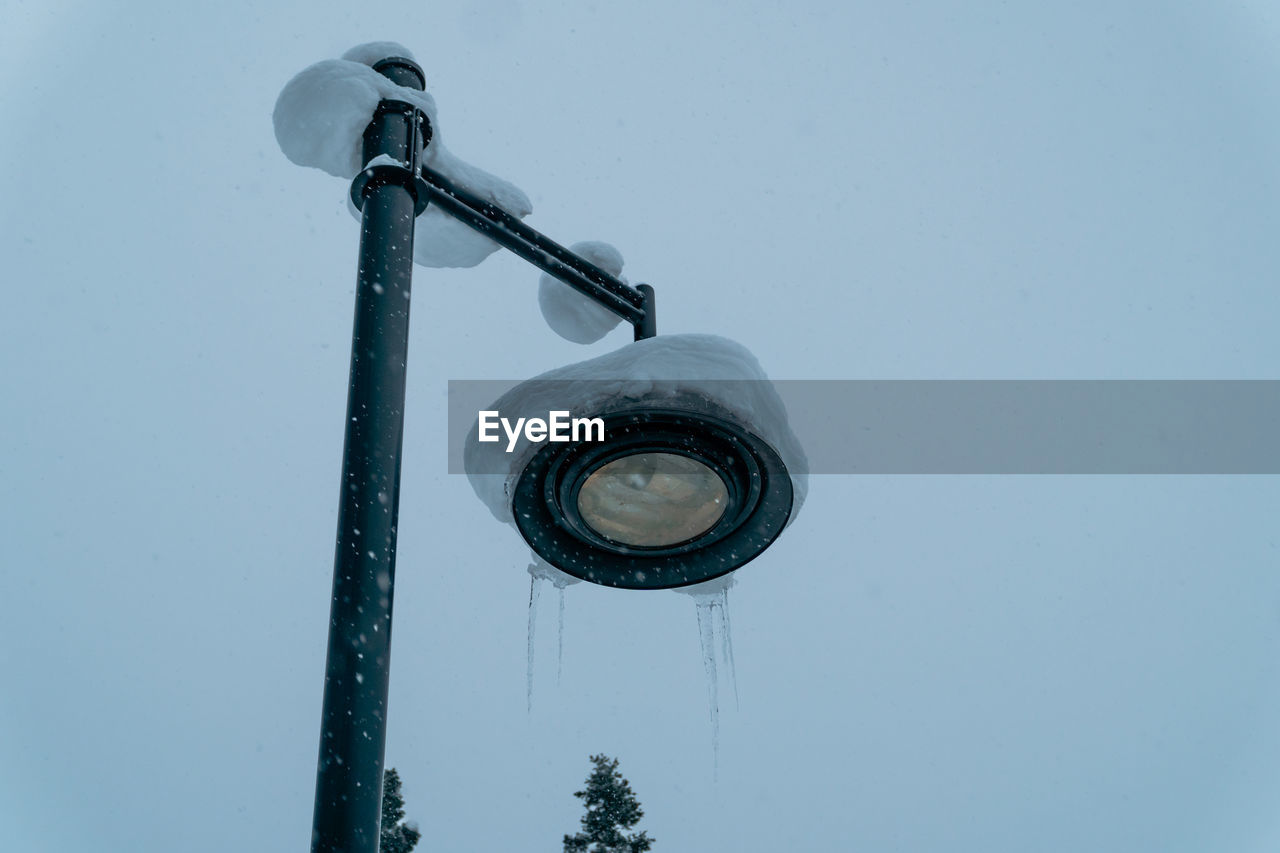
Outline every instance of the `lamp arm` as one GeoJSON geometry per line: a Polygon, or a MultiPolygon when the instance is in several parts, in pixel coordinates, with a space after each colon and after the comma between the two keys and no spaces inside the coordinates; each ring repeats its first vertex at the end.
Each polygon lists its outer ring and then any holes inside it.
{"type": "Polygon", "coordinates": [[[425,191],[429,201],[450,216],[489,238],[632,324],[636,341],[656,335],[655,301],[653,287],[643,284],[632,287],[588,260],[564,247],[496,205],[466,190],[424,164],[420,170],[422,181],[418,186],[425,191]]]}

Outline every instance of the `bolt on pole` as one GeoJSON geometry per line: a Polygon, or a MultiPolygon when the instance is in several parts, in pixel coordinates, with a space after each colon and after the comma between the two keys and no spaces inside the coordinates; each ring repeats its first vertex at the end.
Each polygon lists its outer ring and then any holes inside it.
{"type": "MultiPolygon", "coordinates": [[[[380,165],[359,175],[352,187],[362,220],[335,561],[311,850],[315,853],[378,853],[389,675],[391,627],[408,340],[414,220],[427,201],[415,183],[429,128],[422,113],[405,102],[383,101],[362,140],[364,163],[383,153],[405,166],[380,165]]],[[[425,86],[421,69],[410,60],[392,57],[373,67],[397,84],[420,90],[425,86]]]]}

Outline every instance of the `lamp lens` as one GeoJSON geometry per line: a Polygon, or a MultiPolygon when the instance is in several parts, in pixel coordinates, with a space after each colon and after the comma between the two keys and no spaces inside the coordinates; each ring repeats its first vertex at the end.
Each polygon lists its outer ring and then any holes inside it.
{"type": "Polygon", "coordinates": [[[727,488],[720,476],[708,466],[692,458],[678,454],[658,452],[643,452],[616,459],[600,467],[583,482],[577,497],[579,515],[596,533],[614,542],[637,547],[666,547],[691,540],[711,530],[723,516],[728,504],[727,488]]]}

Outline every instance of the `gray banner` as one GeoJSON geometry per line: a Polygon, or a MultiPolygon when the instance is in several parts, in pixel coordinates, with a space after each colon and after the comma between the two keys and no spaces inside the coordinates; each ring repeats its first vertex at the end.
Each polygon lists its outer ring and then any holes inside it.
{"type": "MultiPolygon", "coordinates": [[[[1280,380],[1209,381],[1087,380],[1055,381],[951,381],[785,380],[768,383],[733,381],[696,383],[731,410],[736,402],[760,398],[760,384],[771,385],[786,407],[790,424],[808,458],[811,474],[1280,474],[1280,380]]],[[[463,473],[464,444],[480,410],[491,410],[496,399],[519,383],[515,381],[455,380],[449,383],[449,473],[463,473]]],[[[573,401],[589,383],[548,383],[546,400],[564,396],[566,409],[578,416],[591,414],[574,410],[573,401]]]]}

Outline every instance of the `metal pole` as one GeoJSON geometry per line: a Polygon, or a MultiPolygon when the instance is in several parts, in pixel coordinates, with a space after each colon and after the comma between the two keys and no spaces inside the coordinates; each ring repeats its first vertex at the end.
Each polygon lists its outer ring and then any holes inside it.
{"type": "MultiPolygon", "coordinates": [[[[422,114],[403,102],[382,102],[364,137],[364,162],[386,152],[407,167],[384,166],[356,181],[362,199],[362,223],[333,586],[311,851],[315,853],[378,853],[388,689],[390,644],[408,336],[414,217],[426,201],[413,182],[425,142],[422,114]]],[[[383,60],[375,68],[398,84],[423,89],[422,71],[409,60],[383,60]]]]}

